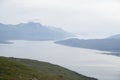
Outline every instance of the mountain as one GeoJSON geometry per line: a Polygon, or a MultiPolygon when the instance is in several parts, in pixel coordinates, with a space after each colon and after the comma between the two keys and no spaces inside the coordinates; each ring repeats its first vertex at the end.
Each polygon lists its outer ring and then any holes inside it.
{"type": "Polygon", "coordinates": [[[27,59],[11,58],[4,57],[0,57],[0,80],[97,80],[97,79],[84,76],[75,72],[69,70],[65,68],[61,67],[60,66],[51,64],[46,62],[42,62],[34,60],[27,59]]]}
{"type": "Polygon", "coordinates": [[[111,39],[120,39],[120,34],[116,34],[118,35],[114,35],[107,38],[111,39]]]}
{"type": "Polygon", "coordinates": [[[0,43],[1,41],[10,40],[56,40],[63,39],[65,38],[74,36],[74,35],[59,28],[52,27],[41,25],[40,23],[30,22],[28,23],[22,23],[14,25],[8,24],[4,24],[0,23],[0,43]]]}
{"type": "Polygon", "coordinates": [[[55,43],[69,46],[73,47],[77,47],[91,49],[99,50],[104,51],[110,51],[115,53],[115,55],[119,55],[120,57],[120,40],[118,39],[90,39],[86,40],[82,39],[72,38],[73,39],[69,39],[58,41],[55,42],[55,43]]]}

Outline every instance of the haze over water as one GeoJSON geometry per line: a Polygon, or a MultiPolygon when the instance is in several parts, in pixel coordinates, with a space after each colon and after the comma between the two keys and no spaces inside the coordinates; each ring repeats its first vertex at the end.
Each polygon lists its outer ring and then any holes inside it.
{"type": "Polygon", "coordinates": [[[100,80],[120,80],[120,57],[114,56],[112,55],[100,54],[104,52],[101,51],[86,49],[79,48],[69,47],[61,45],[55,44],[51,41],[25,41],[19,40],[21,41],[13,41],[16,43],[12,44],[0,44],[0,56],[17,57],[22,58],[26,58],[35,59],[40,61],[44,61],[59,65],[60,65],[67,68],[77,72],[84,75],[97,78],[100,80]]]}

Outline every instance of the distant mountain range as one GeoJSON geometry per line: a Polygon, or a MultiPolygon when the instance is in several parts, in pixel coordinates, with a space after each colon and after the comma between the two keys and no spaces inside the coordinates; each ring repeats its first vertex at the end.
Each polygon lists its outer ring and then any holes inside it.
{"type": "Polygon", "coordinates": [[[120,34],[116,34],[118,35],[114,35],[107,38],[111,39],[120,39],[120,34]]]}
{"type": "Polygon", "coordinates": [[[10,24],[4,24],[0,23],[0,40],[1,42],[7,40],[56,40],[63,39],[65,38],[74,36],[74,35],[59,28],[46,26],[39,24],[41,23],[30,22],[28,23],[22,23],[14,25],[10,24]]]}
{"type": "Polygon", "coordinates": [[[73,47],[77,47],[91,49],[99,50],[104,51],[110,51],[111,53],[111,54],[115,55],[120,56],[120,37],[119,39],[120,35],[116,35],[105,39],[86,39],[88,40],[73,38],[64,40],[56,41],[55,43],[69,46],[73,47]]]}

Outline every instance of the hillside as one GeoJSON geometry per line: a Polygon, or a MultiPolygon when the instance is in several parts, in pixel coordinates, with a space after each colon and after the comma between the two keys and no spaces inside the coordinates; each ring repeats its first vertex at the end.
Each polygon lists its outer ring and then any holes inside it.
{"type": "Polygon", "coordinates": [[[0,23],[0,42],[2,43],[3,41],[12,40],[41,40],[39,41],[46,40],[56,40],[63,39],[65,38],[74,36],[74,35],[59,28],[47,26],[43,25],[39,23],[31,22],[27,23],[22,23],[14,25],[10,24],[4,24],[0,23]]]}
{"type": "Polygon", "coordinates": [[[104,51],[110,51],[114,53],[115,55],[119,55],[120,57],[120,40],[118,39],[90,39],[86,40],[82,39],[72,38],[73,39],[69,39],[58,41],[55,42],[55,43],[69,46],[73,47],[77,47],[91,49],[99,50],[104,51]]]}
{"type": "Polygon", "coordinates": [[[118,35],[114,35],[107,38],[109,39],[120,39],[120,34],[116,34],[118,35]]]}
{"type": "Polygon", "coordinates": [[[34,60],[24,59],[12,58],[0,57],[0,80],[98,80],[93,78],[92,78],[81,75],[77,73],[64,68],[59,66],[44,62],[42,62],[34,60]]]}

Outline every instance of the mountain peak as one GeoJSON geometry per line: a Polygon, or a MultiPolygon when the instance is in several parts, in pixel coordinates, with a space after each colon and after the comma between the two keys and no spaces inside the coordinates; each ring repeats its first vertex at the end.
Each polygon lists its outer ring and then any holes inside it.
{"type": "Polygon", "coordinates": [[[22,26],[26,26],[24,27],[30,26],[28,27],[33,26],[35,26],[33,27],[38,26],[40,26],[38,27],[43,26],[39,23],[35,22],[28,22],[26,23],[21,23],[17,25],[22,26]]]}
{"type": "Polygon", "coordinates": [[[25,24],[36,25],[42,25],[40,23],[36,22],[29,22],[25,24]]]}
{"type": "Polygon", "coordinates": [[[20,40],[18,39],[23,40],[55,40],[71,37],[73,37],[73,34],[67,32],[61,29],[60,29],[53,27],[45,26],[40,24],[40,23],[33,22],[30,22],[26,23],[22,23],[15,25],[9,25],[3,24],[2,28],[1,26],[0,28],[1,32],[0,30],[0,38],[2,38],[6,40],[6,39],[9,40],[20,40]],[[5,25],[6,27],[6,28],[4,27],[5,25]]]}
{"type": "Polygon", "coordinates": [[[108,39],[120,39],[120,34],[118,34],[108,37],[108,39]]]}

